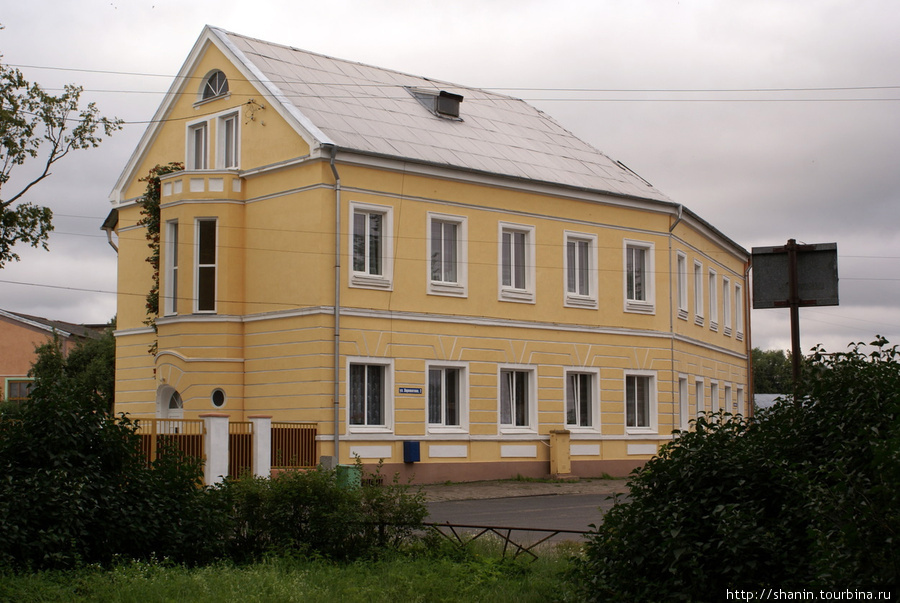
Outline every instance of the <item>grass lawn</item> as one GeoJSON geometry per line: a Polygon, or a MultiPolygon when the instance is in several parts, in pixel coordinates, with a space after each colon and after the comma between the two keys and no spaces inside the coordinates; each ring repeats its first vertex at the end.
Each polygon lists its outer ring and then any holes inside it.
{"type": "Polygon", "coordinates": [[[577,600],[565,577],[575,545],[568,544],[544,553],[538,561],[503,559],[494,552],[461,552],[440,546],[442,553],[425,552],[397,554],[388,559],[340,564],[322,560],[279,558],[244,566],[222,564],[192,569],[160,563],[132,562],[110,569],[90,568],[67,572],[44,572],[25,574],[0,574],[0,601],[33,602],[66,602],[97,601],[146,603],[159,602],[299,601],[346,602],[362,601],[425,602],[456,601],[526,602],[567,601],[577,600]]]}

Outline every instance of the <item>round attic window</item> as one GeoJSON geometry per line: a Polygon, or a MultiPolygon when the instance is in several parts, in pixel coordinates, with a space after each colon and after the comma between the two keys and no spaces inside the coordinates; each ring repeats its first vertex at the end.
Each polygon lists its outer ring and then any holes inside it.
{"type": "Polygon", "coordinates": [[[224,406],[226,401],[226,397],[224,391],[221,389],[217,389],[212,392],[211,399],[212,405],[217,408],[220,408],[224,406]]]}
{"type": "Polygon", "coordinates": [[[202,88],[202,100],[206,100],[227,94],[229,90],[227,78],[222,71],[216,70],[207,77],[202,88]]]}

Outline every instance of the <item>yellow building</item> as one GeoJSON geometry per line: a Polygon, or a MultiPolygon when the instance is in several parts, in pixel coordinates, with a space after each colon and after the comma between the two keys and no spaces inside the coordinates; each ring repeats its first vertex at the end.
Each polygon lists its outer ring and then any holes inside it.
{"type": "Polygon", "coordinates": [[[647,459],[700,411],[749,412],[748,252],[625,167],[573,136],[544,113],[515,98],[306,52],[206,27],[111,193],[118,246],[117,410],[138,417],[194,416],[216,410],[240,421],[253,414],[319,424],[319,453],[349,464],[355,456],[430,481],[548,475],[552,445],[557,470],[578,475],[623,474],[647,459]],[[145,297],[154,282],[140,204],[152,167],[182,161],[184,169],[161,177],[159,332],[146,325],[145,297]]]}

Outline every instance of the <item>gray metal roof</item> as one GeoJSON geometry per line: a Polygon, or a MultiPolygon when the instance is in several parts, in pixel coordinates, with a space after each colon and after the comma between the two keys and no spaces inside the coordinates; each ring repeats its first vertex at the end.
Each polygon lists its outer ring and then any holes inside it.
{"type": "Polygon", "coordinates": [[[287,107],[321,143],[331,143],[345,149],[523,179],[664,202],[672,200],[631,171],[573,135],[551,118],[522,100],[475,88],[471,88],[316,54],[211,28],[238,56],[287,107]],[[463,96],[459,121],[438,116],[417,100],[410,90],[444,91],[463,96]]]}

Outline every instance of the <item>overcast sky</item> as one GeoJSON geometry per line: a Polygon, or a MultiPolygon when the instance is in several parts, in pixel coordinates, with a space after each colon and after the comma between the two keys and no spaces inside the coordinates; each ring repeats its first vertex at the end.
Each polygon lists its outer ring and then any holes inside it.
{"type": "MultiPolygon", "coordinates": [[[[799,1],[583,0],[359,0],[238,2],[230,0],[32,0],[6,3],[0,13],[2,62],[19,67],[29,79],[55,90],[70,82],[84,86],[84,99],[97,102],[103,114],[125,119],[127,126],[99,147],[67,158],[28,198],[53,208],[56,228],[48,252],[18,248],[23,261],[0,270],[0,308],[74,322],[105,322],[115,314],[116,256],[99,227],[110,210],[108,195],[150,119],[205,24],[302,49],[469,86],[495,90],[526,99],[612,158],[620,160],[675,200],[690,208],[745,248],[784,244],[790,237],[806,243],[834,242],[838,245],[841,306],[800,310],[803,351],[820,342],[831,351],[843,350],[850,341],[870,341],[878,333],[900,344],[900,7],[894,0],[799,1]]],[[[789,349],[790,330],[787,310],[755,310],[752,316],[752,345],[767,349],[789,349]]]]}

